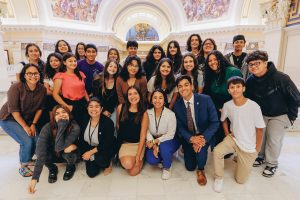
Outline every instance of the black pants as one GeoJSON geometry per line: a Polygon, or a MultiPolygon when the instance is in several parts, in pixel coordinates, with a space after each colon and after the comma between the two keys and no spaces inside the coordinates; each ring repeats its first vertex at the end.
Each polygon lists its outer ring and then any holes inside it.
{"type": "Polygon", "coordinates": [[[75,120],[79,126],[81,130],[84,130],[85,127],[84,126],[82,123],[83,119],[82,121],[83,115],[87,112],[86,105],[86,100],[83,98],[80,100],[73,101],[69,99],[63,98],[63,99],[68,105],[72,105],[73,107],[72,114],[75,120]]]}
{"type": "Polygon", "coordinates": [[[109,167],[111,161],[113,157],[114,156],[110,153],[108,152],[96,152],[98,153],[94,154],[95,158],[95,160],[91,161],[86,161],[86,172],[89,177],[92,178],[96,176],[100,173],[100,171],[108,167],[109,167]]]}
{"type": "MultiPolygon", "coordinates": [[[[76,162],[78,158],[78,152],[76,151],[68,153],[62,153],[62,157],[67,163],[67,165],[75,165],[76,162]]],[[[45,164],[45,166],[50,170],[54,170],[52,169],[56,168],[55,162],[59,162],[60,160],[61,159],[56,156],[57,155],[51,154],[53,155],[49,155],[49,156],[45,164]]]]}

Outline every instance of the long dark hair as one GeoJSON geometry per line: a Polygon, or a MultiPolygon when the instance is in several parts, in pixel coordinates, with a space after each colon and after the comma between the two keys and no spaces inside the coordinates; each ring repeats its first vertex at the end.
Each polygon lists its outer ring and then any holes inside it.
{"type": "Polygon", "coordinates": [[[198,38],[199,42],[198,51],[200,50],[202,42],[202,40],[199,34],[191,34],[188,39],[187,42],[187,48],[186,48],[188,52],[192,51],[191,42],[192,37],[195,36],[198,38]]]}
{"type": "Polygon", "coordinates": [[[211,40],[211,44],[212,43],[214,47],[213,46],[213,50],[217,50],[217,46],[214,40],[215,39],[209,38],[208,38],[204,40],[201,46],[201,48],[199,54],[200,56],[204,56],[204,48],[205,42],[209,40],[210,42],[211,40]]]}
{"type": "MultiPolygon", "coordinates": [[[[81,42],[80,42],[78,43],[77,43],[75,51],[75,55],[77,60],[80,60],[80,56],[78,52],[78,46],[80,45],[84,46],[84,50],[86,46],[85,43],[81,42]]],[[[85,57],[85,56],[84,55],[84,57],[85,57]]]]}
{"type": "Polygon", "coordinates": [[[221,52],[217,50],[212,50],[208,55],[205,64],[205,72],[204,81],[205,85],[204,89],[205,93],[209,94],[209,89],[211,85],[212,80],[213,80],[215,76],[216,78],[218,75],[217,84],[220,84],[224,82],[225,80],[225,75],[227,66],[228,67],[233,65],[225,58],[221,52]],[[217,59],[218,63],[218,73],[214,72],[210,67],[208,63],[209,63],[209,58],[211,55],[215,55],[217,59]]]}
{"type": "Polygon", "coordinates": [[[107,92],[106,84],[105,80],[109,78],[109,74],[107,70],[109,65],[112,63],[115,63],[117,67],[117,72],[113,75],[114,81],[114,90],[116,85],[116,80],[118,76],[119,70],[118,64],[117,61],[113,60],[108,60],[105,64],[104,71],[99,74],[95,76],[93,83],[93,91],[94,95],[96,95],[100,93],[100,91],[102,95],[106,94],[107,92]]]}
{"type": "Polygon", "coordinates": [[[141,61],[139,57],[137,56],[130,56],[128,57],[127,57],[124,65],[120,73],[120,77],[125,81],[127,81],[129,78],[128,65],[130,65],[133,60],[137,61],[138,65],[138,71],[135,76],[137,80],[138,79],[140,78],[145,75],[144,74],[141,64],[141,61]]]}
{"type": "Polygon", "coordinates": [[[29,57],[29,48],[33,46],[37,48],[39,52],[40,56],[39,61],[42,55],[42,52],[40,48],[37,44],[33,43],[28,43],[25,48],[25,56],[28,57],[29,57]]]}
{"type": "Polygon", "coordinates": [[[58,48],[59,44],[59,42],[63,41],[64,42],[65,42],[68,47],[68,52],[71,53],[72,53],[72,50],[70,45],[67,41],[63,40],[58,40],[55,45],[55,52],[58,53],[62,54],[59,50],[58,48]]]}
{"type": "MultiPolygon", "coordinates": [[[[26,70],[30,67],[34,67],[38,70],[39,74],[41,75],[41,69],[35,64],[34,64],[29,63],[25,65],[22,69],[20,73],[20,80],[22,83],[26,83],[25,74],[26,74],[26,70]]],[[[40,75],[40,78],[42,77],[40,75]]]]}
{"type": "Polygon", "coordinates": [[[173,70],[175,74],[179,72],[181,66],[182,60],[182,55],[181,50],[179,44],[176,40],[173,40],[169,42],[167,48],[167,57],[172,60],[173,70]],[[174,45],[177,49],[177,51],[174,57],[171,55],[169,50],[170,46],[173,42],[174,45]]]}
{"type": "Polygon", "coordinates": [[[169,94],[173,89],[176,86],[175,81],[175,77],[173,71],[172,65],[172,61],[168,58],[165,58],[161,59],[155,72],[155,76],[156,76],[154,83],[154,88],[161,88],[161,87],[163,80],[162,76],[161,75],[160,68],[164,62],[166,62],[170,65],[171,69],[170,73],[167,75],[166,79],[167,87],[165,91],[166,94],[169,94]]]}
{"type": "Polygon", "coordinates": [[[162,47],[158,45],[153,45],[149,51],[145,61],[143,64],[143,68],[147,75],[150,76],[151,76],[157,67],[158,62],[163,58],[167,57],[166,56],[164,51],[162,47]],[[161,53],[161,58],[159,60],[155,60],[153,54],[156,49],[158,49],[161,53]]]}
{"type": "Polygon", "coordinates": [[[181,74],[182,75],[183,75],[187,74],[187,70],[184,67],[184,59],[187,57],[191,57],[193,59],[194,67],[192,70],[191,74],[192,74],[193,79],[193,83],[195,91],[198,91],[198,84],[199,86],[198,79],[198,74],[199,74],[198,70],[199,66],[198,68],[198,62],[194,54],[192,53],[186,53],[183,57],[182,61],[181,74]]]}
{"type": "Polygon", "coordinates": [[[52,110],[52,114],[50,120],[50,127],[53,139],[55,140],[57,133],[58,125],[57,127],[57,122],[55,120],[55,116],[56,110],[58,110],[60,108],[64,109],[68,114],[69,116],[69,123],[67,128],[66,129],[66,134],[69,134],[72,129],[72,125],[73,117],[69,109],[66,107],[62,105],[56,105],[52,110]]]}
{"type": "Polygon", "coordinates": [[[128,119],[128,115],[130,106],[131,105],[128,98],[128,94],[129,90],[134,89],[137,91],[140,97],[140,101],[138,103],[138,111],[137,115],[135,115],[134,121],[136,124],[140,123],[144,113],[146,109],[145,106],[144,102],[143,97],[140,90],[135,86],[134,85],[129,87],[126,93],[125,102],[122,106],[122,112],[120,117],[120,121],[124,121],[128,119]]]}
{"type": "MultiPolygon", "coordinates": [[[[76,56],[73,54],[68,52],[64,54],[62,59],[64,60],[62,61],[64,62],[68,59],[72,57],[74,57],[76,60],[76,56]]],[[[77,66],[74,70],[75,75],[81,80],[82,80],[82,77],[79,71],[78,67],[77,66]]],[[[60,72],[66,72],[67,70],[67,68],[64,63],[62,63],[62,66],[60,72]]]]}
{"type": "Polygon", "coordinates": [[[107,60],[109,60],[109,55],[111,51],[116,51],[118,57],[116,61],[117,61],[118,65],[120,62],[120,56],[119,51],[115,48],[110,48],[107,53],[107,60]]]}
{"type": "Polygon", "coordinates": [[[62,58],[61,54],[57,53],[54,52],[54,53],[49,54],[47,58],[47,61],[45,69],[45,74],[47,78],[52,79],[56,73],[56,70],[51,67],[50,61],[51,57],[53,57],[57,58],[60,62],[59,70],[57,71],[60,71],[60,69],[63,63],[62,62],[62,58]]]}

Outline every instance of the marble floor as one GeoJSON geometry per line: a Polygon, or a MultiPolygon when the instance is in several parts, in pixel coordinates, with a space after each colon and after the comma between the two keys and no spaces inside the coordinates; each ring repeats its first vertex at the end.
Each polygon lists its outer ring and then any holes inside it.
{"type": "Polygon", "coordinates": [[[225,161],[225,174],[224,189],[222,193],[215,193],[212,188],[213,182],[213,168],[211,155],[209,155],[206,171],[208,182],[206,186],[202,187],[197,184],[195,176],[195,172],[187,172],[181,162],[174,157],[171,179],[164,181],[160,178],[162,172],[158,168],[145,165],[140,175],[133,177],[128,176],[122,168],[118,167],[114,167],[112,173],[106,176],[102,174],[92,179],[88,178],[85,172],[83,162],[77,166],[77,170],[72,180],[63,182],[62,177],[65,169],[63,164],[59,164],[59,172],[58,181],[52,185],[47,182],[48,171],[45,167],[41,176],[40,181],[37,186],[37,192],[33,195],[27,194],[27,187],[31,178],[23,178],[18,173],[18,146],[11,138],[4,134],[0,134],[0,199],[53,199],[74,200],[78,199],[117,200],[178,200],[236,200],[300,200],[300,132],[290,132],[285,139],[280,160],[280,166],[276,174],[273,178],[266,178],[261,175],[263,167],[253,169],[252,173],[247,183],[243,185],[236,184],[233,178],[233,168],[235,164],[231,159],[225,161]]]}

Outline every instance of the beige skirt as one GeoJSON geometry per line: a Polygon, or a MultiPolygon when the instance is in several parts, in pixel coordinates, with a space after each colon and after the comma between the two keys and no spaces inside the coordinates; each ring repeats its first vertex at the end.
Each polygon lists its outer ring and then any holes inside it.
{"type": "MultiPolygon", "coordinates": [[[[138,147],[139,143],[125,143],[121,145],[119,152],[119,158],[126,156],[133,156],[135,157],[137,153],[138,149],[138,147]]],[[[144,156],[145,149],[144,147],[142,154],[141,155],[143,159],[144,156]]]]}

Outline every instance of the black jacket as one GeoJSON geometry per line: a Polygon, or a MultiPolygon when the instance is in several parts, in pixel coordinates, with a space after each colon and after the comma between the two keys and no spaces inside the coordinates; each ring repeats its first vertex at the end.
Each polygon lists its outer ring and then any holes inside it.
{"type": "Polygon", "coordinates": [[[300,104],[300,94],[297,88],[288,75],[278,71],[277,70],[272,62],[268,62],[268,70],[266,74],[261,77],[256,77],[252,75],[247,79],[246,84],[246,96],[258,103],[261,108],[263,115],[271,117],[287,114],[290,120],[293,121],[297,118],[298,114],[298,108],[300,104]]]}
{"type": "MultiPolygon", "coordinates": [[[[116,139],[114,135],[115,130],[113,121],[109,118],[102,114],[101,114],[98,131],[98,139],[99,143],[97,147],[98,153],[104,152],[105,153],[115,153],[116,147],[116,139]]],[[[85,152],[95,148],[85,141],[84,140],[84,133],[87,126],[89,126],[89,122],[90,118],[86,116],[83,122],[84,126],[84,130],[82,130],[82,132],[80,136],[80,148],[81,154],[85,153],[85,152]]]]}

